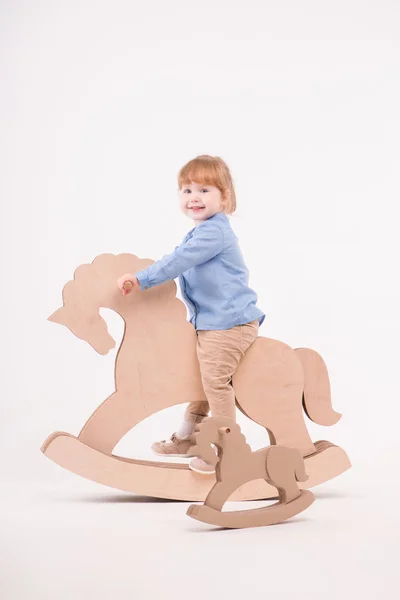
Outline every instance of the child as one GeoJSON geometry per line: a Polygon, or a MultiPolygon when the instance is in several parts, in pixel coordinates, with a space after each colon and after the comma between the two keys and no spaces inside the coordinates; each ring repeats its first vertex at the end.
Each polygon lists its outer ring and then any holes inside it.
{"type": "MultiPolygon", "coordinates": [[[[118,279],[118,285],[124,295],[131,292],[124,290],[124,282],[129,281],[144,291],[178,276],[183,298],[189,309],[190,321],[196,329],[197,341],[196,351],[199,362],[202,384],[208,402],[191,402],[186,409],[184,419],[178,431],[171,436],[170,440],[154,443],[151,448],[160,455],[185,457],[191,444],[191,436],[197,423],[201,422],[211,410],[211,416],[225,416],[236,420],[235,394],[230,381],[243,355],[258,336],[258,329],[266,315],[256,306],[257,295],[248,285],[248,270],[244,262],[237,238],[232,229],[227,215],[232,214],[237,207],[233,182],[227,164],[219,157],[201,155],[188,162],[180,171],[178,176],[180,207],[184,214],[194,220],[194,228],[189,231],[180,245],[172,252],[143,270],[133,274],[127,273],[118,279]]],[[[193,457],[189,465],[191,469],[202,474],[214,473],[215,468],[197,457],[193,457]]]]}

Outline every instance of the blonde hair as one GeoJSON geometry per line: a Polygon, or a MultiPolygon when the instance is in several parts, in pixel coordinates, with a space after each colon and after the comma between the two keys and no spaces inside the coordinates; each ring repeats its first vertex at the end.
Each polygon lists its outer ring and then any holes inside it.
{"type": "Polygon", "coordinates": [[[236,209],[236,197],[233,180],[228,167],[221,157],[216,156],[204,155],[200,155],[191,160],[182,167],[178,174],[178,181],[179,189],[193,182],[204,185],[212,185],[220,190],[222,197],[222,205],[225,213],[232,214],[236,209]]]}

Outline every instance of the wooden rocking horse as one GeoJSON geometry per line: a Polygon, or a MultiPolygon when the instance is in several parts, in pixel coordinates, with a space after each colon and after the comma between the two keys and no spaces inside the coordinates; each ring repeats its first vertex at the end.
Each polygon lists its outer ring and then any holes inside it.
{"type": "MultiPolygon", "coordinates": [[[[171,280],[147,290],[136,289],[124,297],[115,283],[122,273],[141,270],[154,262],[131,254],[100,254],[89,264],[79,265],[72,280],[67,282],[62,291],[63,305],[50,316],[49,320],[66,326],[75,335],[88,343],[100,354],[107,354],[116,344],[98,310],[103,307],[116,311],[125,320],[125,330],[115,361],[115,390],[92,414],[77,437],[65,432],[55,432],[47,438],[41,449],[46,456],[66,469],[93,481],[118,489],[154,497],[197,501],[204,500],[215,482],[213,475],[206,477],[193,473],[186,464],[181,464],[130,459],[113,454],[113,449],[126,433],[145,418],[165,408],[182,403],[205,400],[196,353],[196,331],[186,316],[186,305],[176,297],[176,282],[171,280]]],[[[311,487],[329,480],[347,470],[351,465],[344,450],[327,441],[312,442],[305,424],[303,408],[310,419],[321,425],[333,425],[342,417],[332,409],[329,379],[325,364],[318,352],[305,348],[293,349],[281,341],[259,336],[246,353],[232,379],[237,405],[246,416],[266,428],[272,445],[286,445],[298,449],[304,458],[309,479],[302,486],[311,487]]],[[[232,500],[262,499],[276,496],[276,490],[265,480],[250,481],[234,493],[232,500]]]]}
{"type": "Polygon", "coordinates": [[[203,505],[192,505],[188,508],[187,515],[207,523],[230,528],[252,527],[279,523],[303,511],[314,502],[314,495],[309,490],[300,490],[297,482],[305,482],[309,478],[305,471],[303,456],[298,449],[274,445],[253,452],[237,424],[229,418],[218,418],[208,418],[198,425],[194,434],[194,444],[188,451],[193,456],[198,456],[215,466],[217,481],[207,496],[203,505]],[[223,505],[241,485],[256,479],[265,480],[277,489],[280,501],[268,507],[249,510],[222,512],[223,505]],[[213,450],[211,444],[217,447],[218,455],[213,450]]]}

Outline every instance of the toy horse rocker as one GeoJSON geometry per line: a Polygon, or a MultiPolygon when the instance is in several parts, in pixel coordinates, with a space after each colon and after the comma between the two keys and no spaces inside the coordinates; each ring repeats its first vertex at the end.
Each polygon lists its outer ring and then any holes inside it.
{"type": "Polygon", "coordinates": [[[297,481],[306,482],[308,477],[305,471],[303,458],[299,450],[283,446],[272,445],[254,452],[253,453],[238,425],[230,419],[218,417],[206,419],[197,426],[193,437],[195,442],[189,451],[192,456],[199,456],[216,467],[217,482],[209,493],[202,506],[192,505],[188,508],[187,515],[207,523],[231,528],[254,527],[279,523],[305,510],[314,502],[314,494],[308,490],[300,490],[297,481]],[[279,502],[267,507],[247,510],[222,512],[222,507],[236,489],[245,483],[256,479],[264,479],[278,490],[279,502]],[[211,448],[211,444],[217,448],[218,456],[211,448]]]}
{"type": "MultiPolygon", "coordinates": [[[[100,307],[112,309],[124,319],[125,331],[115,360],[115,391],[94,411],[77,436],[62,432],[52,433],[43,444],[42,452],[59,465],[90,480],[118,489],[146,496],[191,501],[204,501],[216,481],[214,475],[199,475],[190,470],[187,464],[137,460],[112,454],[115,446],[136,425],[154,413],[177,404],[205,400],[196,353],[196,333],[192,324],[187,321],[186,306],[176,295],[176,283],[172,280],[144,291],[137,288],[123,297],[116,283],[122,272],[138,272],[154,262],[131,254],[100,254],[89,264],[80,265],[62,290],[63,306],[50,315],[49,320],[66,326],[75,335],[88,343],[100,354],[107,354],[116,344],[99,312],[100,307]]],[[[318,353],[306,348],[293,349],[281,341],[259,336],[244,355],[232,379],[237,405],[244,414],[267,430],[272,445],[287,446],[298,450],[304,459],[308,479],[299,485],[303,488],[309,488],[334,478],[352,466],[344,450],[328,441],[312,442],[305,423],[304,412],[315,423],[328,426],[336,423],[342,416],[332,409],[328,374],[324,361],[318,353]]],[[[252,500],[276,497],[276,490],[265,477],[242,484],[231,496],[230,500],[252,500]]]]}

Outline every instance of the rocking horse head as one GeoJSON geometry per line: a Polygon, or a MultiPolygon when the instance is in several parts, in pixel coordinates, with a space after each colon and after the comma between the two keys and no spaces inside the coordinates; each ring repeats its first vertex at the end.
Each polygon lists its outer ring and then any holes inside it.
{"type": "MultiPolygon", "coordinates": [[[[115,341],[109,333],[106,323],[99,313],[98,307],[83,302],[79,302],[79,297],[71,304],[67,302],[48,317],[48,320],[57,323],[64,325],[77,337],[87,342],[100,354],[105,355],[115,346],[115,341]]],[[[77,291],[75,287],[73,291],[77,291]]]]}
{"type": "MultiPolygon", "coordinates": [[[[115,341],[108,331],[107,323],[102,317],[99,312],[100,307],[113,309],[126,319],[128,312],[132,313],[145,303],[156,305],[160,299],[160,293],[156,290],[150,290],[145,299],[142,290],[135,290],[125,298],[118,289],[117,280],[124,272],[135,272],[144,268],[153,261],[146,259],[140,259],[136,256],[131,254],[102,254],[95,258],[92,263],[80,265],[74,272],[74,279],[67,282],[62,291],[63,305],[47,318],[50,321],[64,325],[77,337],[87,342],[100,354],[106,354],[115,347],[115,341]]],[[[165,287],[162,295],[165,299],[165,294],[172,295],[174,283],[165,287]]]]}
{"type": "Polygon", "coordinates": [[[231,419],[226,417],[208,417],[198,424],[193,435],[194,445],[190,447],[189,454],[193,456],[197,456],[214,466],[222,460],[223,456],[234,448],[236,452],[251,452],[251,449],[241,431],[240,426],[231,419]],[[211,445],[216,446],[218,451],[218,457],[215,453],[211,445]]]}

